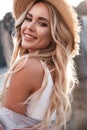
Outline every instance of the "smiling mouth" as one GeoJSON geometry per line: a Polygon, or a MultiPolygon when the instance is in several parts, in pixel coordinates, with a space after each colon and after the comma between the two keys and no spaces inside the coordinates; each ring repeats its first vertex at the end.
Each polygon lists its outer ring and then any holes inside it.
{"type": "Polygon", "coordinates": [[[24,36],[26,40],[34,40],[38,38],[33,35],[29,34],[27,34],[25,32],[24,36]]]}

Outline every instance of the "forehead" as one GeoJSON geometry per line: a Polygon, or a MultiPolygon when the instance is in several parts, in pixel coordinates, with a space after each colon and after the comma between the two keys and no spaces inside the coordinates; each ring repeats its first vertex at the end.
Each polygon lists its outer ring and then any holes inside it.
{"type": "Polygon", "coordinates": [[[27,12],[33,15],[34,16],[38,17],[42,16],[48,19],[50,19],[49,11],[47,5],[45,3],[41,2],[38,3],[37,2],[34,6],[33,4],[33,7],[27,12]]]}

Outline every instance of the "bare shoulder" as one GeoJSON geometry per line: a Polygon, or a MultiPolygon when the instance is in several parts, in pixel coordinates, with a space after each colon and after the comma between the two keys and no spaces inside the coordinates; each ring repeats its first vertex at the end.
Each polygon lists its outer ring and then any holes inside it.
{"type": "MultiPolygon", "coordinates": [[[[44,73],[44,71],[41,63],[39,59],[35,58],[28,58],[28,59],[24,67],[22,67],[24,68],[20,70],[16,75],[17,76],[19,72],[19,76],[20,74],[22,78],[23,76],[23,79],[29,84],[27,85],[31,87],[28,88],[33,87],[30,89],[36,89],[37,88],[38,89],[41,85],[43,79],[44,73]]],[[[19,68],[20,64],[21,63],[19,63],[16,68],[19,68]]],[[[24,58],[23,61],[21,62],[24,62],[24,58]]]]}
{"type": "Polygon", "coordinates": [[[43,80],[44,72],[43,68],[39,59],[35,58],[29,58],[26,64],[24,69],[26,73],[27,74],[29,74],[27,75],[31,78],[29,78],[30,82],[32,81],[31,85],[32,83],[32,87],[33,86],[35,87],[32,89],[36,89],[40,88],[41,85],[43,80]]]}
{"type": "Polygon", "coordinates": [[[28,60],[25,67],[26,67],[26,69],[29,69],[29,71],[31,71],[32,72],[32,75],[34,73],[34,74],[37,73],[37,74],[40,74],[43,73],[43,68],[39,59],[36,58],[30,58],[28,60]],[[31,70],[32,70],[32,71],[31,70]]]}
{"type": "MultiPolygon", "coordinates": [[[[25,106],[21,109],[20,110],[19,104],[24,102],[30,95],[36,91],[41,87],[44,75],[44,71],[42,66],[39,60],[35,58],[29,58],[26,63],[24,67],[19,71],[13,74],[12,75],[10,81],[9,87],[7,92],[6,95],[4,102],[3,101],[4,106],[5,106],[19,113],[20,113],[24,114],[26,110],[26,106],[25,106]]],[[[14,68],[16,69],[20,67],[20,63],[14,68]]],[[[21,61],[24,62],[24,60],[21,61]]]]}

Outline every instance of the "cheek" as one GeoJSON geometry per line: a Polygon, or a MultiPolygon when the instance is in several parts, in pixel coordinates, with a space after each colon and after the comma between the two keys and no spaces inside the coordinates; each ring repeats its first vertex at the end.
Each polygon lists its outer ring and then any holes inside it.
{"type": "Polygon", "coordinates": [[[24,22],[21,26],[21,34],[24,32],[25,28],[26,28],[24,22]]]}
{"type": "Polygon", "coordinates": [[[23,33],[23,29],[21,25],[21,37],[23,33]]]}
{"type": "Polygon", "coordinates": [[[52,39],[51,32],[47,30],[48,31],[44,31],[46,32],[42,33],[41,37],[41,41],[44,46],[45,47],[46,47],[51,43],[52,39]]]}
{"type": "Polygon", "coordinates": [[[47,29],[42,31],[40,30],[39,36],[40,35],[43,40],[44,37],[47,41],[47,39],[52,39],[51,32],[51,31],[47,29]]]}
{"type": "Polygon", "coordinates": [[[23,24],[22,23],[21,30],[21,34],[23,32],[24,28],[23,24]]]}
{"type": "Polygon", "coordinates": [[[44,35],[45,40],[49,43],[53,40],[52,39],[51,31],[47,31],[46,33],[45,31],[45,37],[44,35]]]}

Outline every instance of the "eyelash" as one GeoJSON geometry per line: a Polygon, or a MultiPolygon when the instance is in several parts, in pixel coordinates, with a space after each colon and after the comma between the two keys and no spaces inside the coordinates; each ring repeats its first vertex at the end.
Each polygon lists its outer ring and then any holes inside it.
{"type": "Polygon", "coordinates": [[[32,19],[27,17],[26,16],[25,20],[30,21],[28,22],[32,21],[32,19]]]}
{"type": "Polygon", "coordinates": [[[45,27],[49,26],[47,24],[43,22],[39,22],[40,25],[44,27],[45,27]]]}
{"type": "MultiPolygon", "coordinates": [[[[43,27],[47,27],[48,26],[47,23],[43,22],[39,22],[39,25],[43,27]]],[[[26,17],[25,20],[28,20],[26,21],[30,22],[33,20],[31,18],[26,17]]]]}

